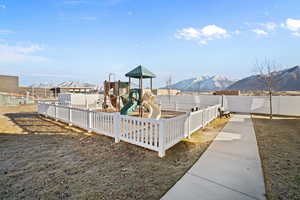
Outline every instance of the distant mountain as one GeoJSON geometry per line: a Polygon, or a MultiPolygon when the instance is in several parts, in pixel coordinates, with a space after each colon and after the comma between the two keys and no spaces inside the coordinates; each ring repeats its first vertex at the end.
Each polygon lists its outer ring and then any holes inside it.
{"type": "MultiPolygon", "coordinates": [[[[294,67],[276,72],[273,72],[273,74],[274,90],[279,91],[295,91],[300,90],[300,66],[296,66],[294,67]]],[[[258,75],[252,75],[254,76],[247,77],[236,82],[227,88],[227,90],[235,90],[248,91],[263,90],[267,90],[267,88],[264,83],[258,75]]]]}
{"type": "Polygon", "coordinates": [[[38,83],[30,85],[27,87],[34,88],[52,88],[57,86],[57,84],[51,83],[38,83]]]}
{"type": "Polygon", "coordinates": [[[177,89],[183,91],[211,91],[222,90],[234,83],[234,81],[225,77],[219,76],[201,76],[197,78],[193,78],[180,81],[170,86],[173,89],[177,89]]]}
{"type": "Polygon", "coordinates": [[[63,82],[59,84],[58,83],[58,87],[98,87],[94,84],[88,83],[76,81],[65,81],[67,82],[63,82]]]}
{"type": "Polygon", "coordinates": [[[50,83],[42,83],[34,84],[27,87],[41,88],[45,88],[62,87],[98,87],[94,84],[88,83],[76,81],[66,81],[58,84],[50,83]]]}

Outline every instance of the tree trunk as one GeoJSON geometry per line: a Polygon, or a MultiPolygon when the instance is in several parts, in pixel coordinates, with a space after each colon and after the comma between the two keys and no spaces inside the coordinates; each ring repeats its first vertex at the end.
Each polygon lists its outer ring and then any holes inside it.
{"type": "Polygon", "coordinates": [[[270,119],[272,119],[273,115],[272,102],[272,92],[273,91],[269,90],[269,95],[270,109],[270,119]]]}

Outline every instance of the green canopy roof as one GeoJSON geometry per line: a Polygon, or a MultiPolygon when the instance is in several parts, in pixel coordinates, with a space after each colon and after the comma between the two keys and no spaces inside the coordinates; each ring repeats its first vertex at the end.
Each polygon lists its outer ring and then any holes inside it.
{"type": "Polygon", "coordinates": [[[140,65],[131,71],[125,74],[126,77],[137,78],[154,78],[157,76],[151,72],[146,68],[140,65]]]}

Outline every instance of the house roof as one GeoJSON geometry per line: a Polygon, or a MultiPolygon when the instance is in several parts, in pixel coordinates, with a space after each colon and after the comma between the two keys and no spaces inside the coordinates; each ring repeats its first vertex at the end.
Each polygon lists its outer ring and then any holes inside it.
{"type": "Polygon", "coordinates": [[[140,65],[139,66],[129,72],[125,74],[126,77],[137,78],[155,78],[156,76],[155,74],[150,71],[146,68],[140,65]]]}

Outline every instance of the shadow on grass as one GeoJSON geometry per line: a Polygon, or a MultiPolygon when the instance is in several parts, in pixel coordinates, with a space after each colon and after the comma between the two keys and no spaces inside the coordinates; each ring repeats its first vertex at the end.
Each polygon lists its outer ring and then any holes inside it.
{"type": "Polygon", "coordinates": [[[34,112],[25,112],[21,113],[8,113],[4,115],[9,118],[13,123],[20,127],[23,131],[29,133],[27,134],[32,134],[55,133],[59,134],[76,132],[79,133],[84,133],[84,131],[78,132],[80,131],[75,131],[66,125],[59,122],[55,122],[49,119],[44,118],[39,115],[38,113],[34,112]]]}

